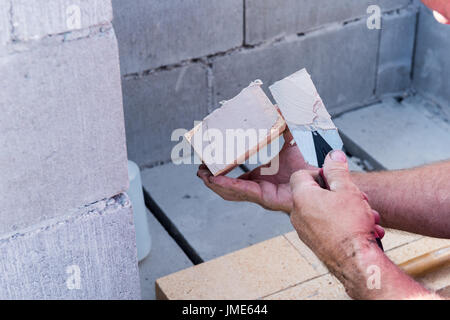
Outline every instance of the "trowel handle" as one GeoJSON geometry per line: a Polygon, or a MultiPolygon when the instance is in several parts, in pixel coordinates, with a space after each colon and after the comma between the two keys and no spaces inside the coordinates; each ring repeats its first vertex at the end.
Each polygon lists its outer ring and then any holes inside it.
{"type": "Polygon", "coordinates": [[[405,262],[400,264],[399,266],[404,272],[413,277],[424,275],[428,272],[450,265],[450,246],[447,246],[414,258],[405,262]]]}

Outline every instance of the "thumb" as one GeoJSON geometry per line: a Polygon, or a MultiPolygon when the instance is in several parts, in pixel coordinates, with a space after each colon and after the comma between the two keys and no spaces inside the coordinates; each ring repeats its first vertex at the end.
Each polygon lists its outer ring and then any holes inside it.
{"type": "Polygon", "coordinates": [[[323,174],[326,181],[331,191],[341,191],[346,190],[355,191],[359,189],[356,186],[352,181],[349,172],[347,158],[344,152],[339,150],[334,150],[327,155],[323,168],[323,174]]]}

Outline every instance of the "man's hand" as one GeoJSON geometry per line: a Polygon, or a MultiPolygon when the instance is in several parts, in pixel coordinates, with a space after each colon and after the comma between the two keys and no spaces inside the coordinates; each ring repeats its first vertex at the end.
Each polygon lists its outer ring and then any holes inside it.
{"type": "Polygon", "coordinates": [[[422,0],[423,3],[432,10],[435,17],[438,22],[445,24],[450,24],[450,1],[446,0],[422,0]]]}
{"type": "Polygon", "coordinates": [[[292,175],[290,183],[292,189],[293,207],[291,214],[291,221],[299,236],[326,265],[331,272],[342,282],[350,296],[354,298],[367,299],[373,298],[390,299],[428,297],[429,293],[418,284],[401,272],[385,255],[377,245],[376,238],[384,236],[384,230],[378,225],[379,215],[370,207],[365,194],[361,192],[351,179],[345,154],[341,151],[333,151],[326,158],[321,176],[329,190],[324,189],[318,184],[319,179],[316,172],[301,170],[292,175]],[[372,271],[379,271],[379,288],[368,285],[372,271]]]}
{"type": "Polygon", "coordinates": [[[379,216],[369,205],[366,197],[351,180],[346,157],[342,151],[333,151],[326,158],[322,175],[330,190],[323,189],[318,183],[316,174],[309,171],[298,171],[291,176],[291,185],[294,205],[291,215],[291,222],[301,238],[331,270],[338,272],[341,266],[347,264],[347,259],[359,250],[377,247],[376,238],[384,236],[384,230],[377,224],[379,216]]]}
{"type": "Polygon", "coordinates": [[[314,170],[318,173],[318,169],[307,164],[296,145],[291,145],[290,142],[293,138],[288,129],[285,130],[284,136],[285,143],[278,156],[279,164],[279,170],[277,174],[273,175],[261,175],[261,167],[267,167],[271,164],[264,165],[242,175],[236,179],[224,176],[220,176],[214,177],[204,164],[200,166],[197,175],[202,179],[206,186],[228,201],[248,201],[256,203],[269,210],[282,211],[289,213],[292,209],[292,199],[289,181],[292,173],[302,169],[314,170]]]}

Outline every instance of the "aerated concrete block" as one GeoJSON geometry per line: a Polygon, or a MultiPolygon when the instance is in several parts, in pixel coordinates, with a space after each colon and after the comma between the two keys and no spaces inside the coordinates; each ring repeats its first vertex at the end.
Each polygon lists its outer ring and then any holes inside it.
{"type": "Polygon", "coordinates": [[[404,10],[399,12],[384,16],[382,22],[382,28],[379,57],[379,62],[377,84],[377,95],[400,93],[410,87],[411,83],[412,60],[413,56],[417,15],[417,10],[412,8],[409,10],[404,10]]]}
{"type": "Polygon", "coordinates": [[[413,84],[417,90],[428,98],[439,104],[450,113],[450,107],[449,103],[450,99],[450,61],[449,57],[450,47],[450,29],[448,25],[443,25],[437,22],[432,15],[429,9],[422,7],[419,20],[415,60],[413,84]]]}
{"type": "MultiPolygon", "coordinates": [[[[206,261],[246,247],[250,245],[293,230],[288,216],[284,213],[268,211],[255,204],[244,202],[232,202],[226,201],[205,186],[196,174],[198,165],[181,165],[167,164],[142,171],[142,179],[144,187],[157,204],[182,234],[186,240],[202,259],[206,261]]],[[[243,172],[239,167],[227,175],[234,177],[240,176],[243,172]]]]}
{"type": "Polygon", "coordinates": [[[2,206],[0,210],[0,234],[29,226],[64,213],[68,210],[120,193],[128,188],[127,161],[119,68],[116,39],[112,30],[92,37],[74,41],[53,43],[20,53],[0,58],[0,104],[2,112],[0,119],[0,193],[2,197],[2,206]]]}
{"type": "Polygon", "coordinates": [[[168,71],[163,71],[140,77],[125,78],[122,83],[123,89],[128,151],[129,158],[141,166],[161,161],[167,161],[171,159],[171,150],[179,141],[171,141],[172,132],[176,129],[190,130],[194,125],[194,121],[201,121],[208,113],[208,73],[206,67],[200,64],[190,64],[190,65],[168,71]]]}
{"type": "Polygon", "coordinates": [[[10,2],[4,1],[3,0],[0,4],[0,52],[2,51],[1,47],[3,46],[11,40],[11,34],[10,36],[12,26],[10,20],[10,2]]]}
{"type": "Polygon", "coordinates": [[[12,23],[14,27],[14,36],[16,40],[23,41],[38,39],[46,36],[87,28],[91,26],[110,23],[112,19],[112,13],[111,0],[36,0],[32,1],[24,0],[10,0],[12,3],[12,23]]]}
{"type": "Polygon", "coordinates": [[[409,4],[410,0],[342,0],[338,1],[332,0],[304,0],[300,1],[296,0],[246,0],[246,43],[251,44],[255,44],[263,41],[269,39],[282,37],[288,35],[309,31],[330,23],[347,21],[359,18],[365,21],[372,15],[367,13],[367,8],[371,5],[379,5],[382,12],[403,7],[409,4]]]}
{"type": "Polygon", "coordinates": [[[122,194],[113,198],[100,201],[60,217],[4,237],[0,238],[0,299],[140,299],[140,294],[133,217],[129,200],[126,195],[122,194]]]}
{"type": "Polygon", "coordinates": [[[375,87],[375,81],[379,34],[379,30],[368,30],[365,21],[347,24],[346,26],[323,30],[268,46],[264,46],[248,50],[242,50],[238,52],[214,59],[213,64],[215,106],[222,100],[228,100],[236,95],[253,80],[260,79],[264,82],[264,88],[267,94],[271,94],[266,88],[273,83],[305,67],[311,75],[314,82],[329,111],[335,113],[347,109],[352,106],[364,104],[368,100],[372,99],[375,87]]]}
{"type": "Polygon", "coordinates": [[[195,58],[228,50],[241,45],[243,41],[243,0],[214,1],[206,0],[154,0],[150,1],[144,0],[125,1],[121,0],[113,0],[114,18],[113,24],[119,41],[122,74],[129,74],[151,69],[161,66],[174,64],[184,60],[195,58]]]}
{"type": "Polygon", "coordinates": [[[339,127],[346,147],[352,154],[368,161],[377,169],[387,169],[392,170],[410,168],[433,162],[450,159],[450,149],[445,147],[450,145],[450,127],[449,120],[439,107],[415,95],[399,103],[394,99],[346,113],[334,120],[335,124],[339,127]]]}

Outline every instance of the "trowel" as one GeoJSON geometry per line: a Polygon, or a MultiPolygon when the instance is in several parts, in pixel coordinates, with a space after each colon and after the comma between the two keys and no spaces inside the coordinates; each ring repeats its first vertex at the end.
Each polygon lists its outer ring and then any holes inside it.
{"type": "Polygon", "coordinates": [[[269,88],[293,136],[295,142],[299,148],[306,162],[314,166],[321,168],[324,163],[326,155],[333,150],[341,150],[344,145],[339,135],[338,130],[332,121],[330,115],[326,109],[322,100],[306,69],[303,69],[275,83],[269,88]]]}
{"type": "MultiPolygon", "coordinates": [[[[273,84],[269,88],[280,110],[293,137],[291,144],[296,144],[300,150],[306,162],[317,167],[322,168],[326,157],[329,152],[333,150],[341,150],[343,147],[343,143],[339,135],[337,127],[334,124],[309,74],[305,68],[273,84]]],[[[379,247],[384,250],[380,239],[377,234],[376,240],[379,247]]]]}

